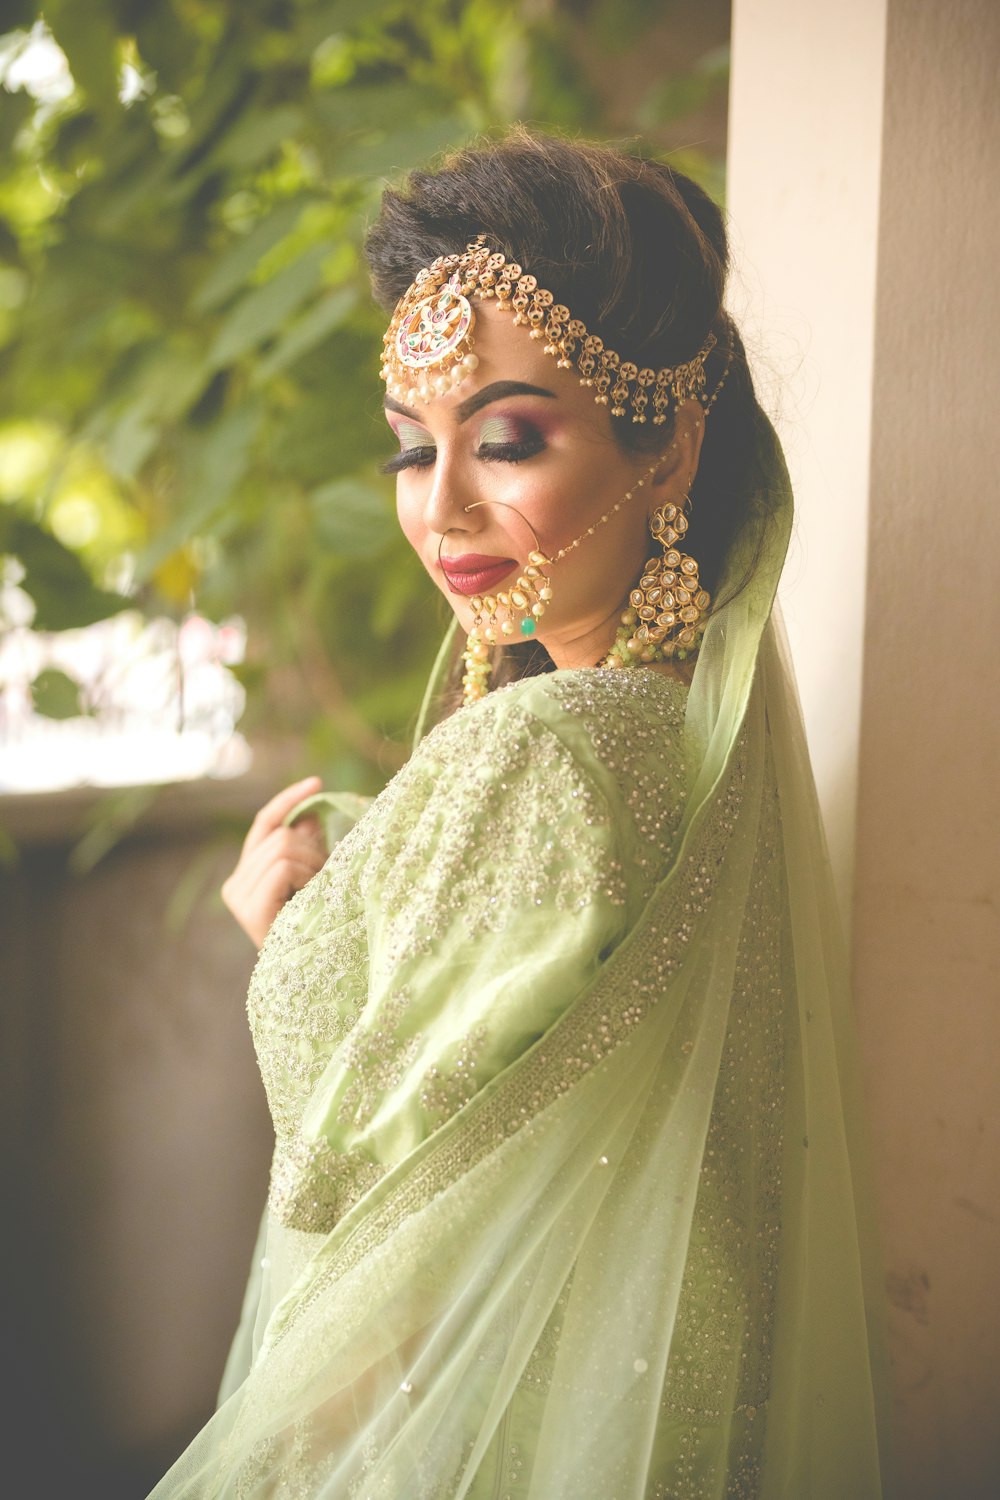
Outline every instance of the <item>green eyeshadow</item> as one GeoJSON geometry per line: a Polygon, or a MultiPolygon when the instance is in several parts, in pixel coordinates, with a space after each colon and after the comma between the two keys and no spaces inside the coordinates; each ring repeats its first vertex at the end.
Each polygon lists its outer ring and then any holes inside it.
{"type": "Polygon", "coordinates": [[[519,424],[507,417],[495,414],[484,419],[479,431],[479,441],[482,446],[496,446],[517,442],[521,436],[521,430],[519,424]]]}
{"type": "Polygon", "coordinates": [[[399,422],[396,429],[398,440],[403,451],[419,448],[427,448],[434,445],[426,429],[404,419],[399,422]]]}

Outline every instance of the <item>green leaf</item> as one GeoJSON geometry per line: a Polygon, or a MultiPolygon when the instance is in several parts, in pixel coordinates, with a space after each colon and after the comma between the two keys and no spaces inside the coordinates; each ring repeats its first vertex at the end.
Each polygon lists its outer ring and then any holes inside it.
{"type": "Polygon", "coordinates": [[[83,89],[95,110],[104,117],[119,115],[117,69],[118,34],[107,6],[92,4],[81,5],[79,0],[45,0],[45,17],[55,39],[66,55],[74,81],[83,89]]]}
{"type": "Polygon", "coordinates": [[[211,165],[233,168],[243,168],[255,166],[276,151],[284,141],[299,134],[304,122],[303,110],[295,106],[285,105],[264,112],[245,115],[222,139],[211,155],[211,165]]]}
{"type": "Polygon", "coordinates": [[[225,507],[234,488],[245,472],[250,458],[250,449],[261,420],[261,409],[254,401],[248,401],[227,412],[208,428],[186,430],[181,443],[179,488],[180,502],[172,519],[140,556],[136,564],[136,577],[141,582],[146,581],[157,567],[194,536],[210,532],[225,507]]]}
{"type": "Polygon", "coordinates": [[[351,322],[334,331],[321,348],[304,356],[295,374],[308,398],[296,400],[285,413],[269,440],[268,457],[275,468],[311,489],[334,477],[373,469],[377,456],[385,451],[385,427],[381,415],[382,391],[378,377],[379,335],[363,335],[351,322]]]}
{"type": "Polygon", "coordinates": [[[383,550],[394,537],[395,527],[383,493],[358,478],[346,478],[323,486],[313,491],[310,497],[318,535],[322,542],[342,556],[357,557],[374,556],[383,550]]]}
{"type": "Polygon", "coordinates": [[[314,45],[328,35],[349,30],[361,21],[370,24],[386,12],[398,9],[398,0],[366,0],[365,6],[359,6],[356,0],[321,0],[309,21],[314,45]]]}
{"type": "Polygon", "coordinates": [[[250,274],[268,251],[288,235],[297,223],[309,199],[299,196],[280,203],[242,238],[235,241],[220,257],[207,277],[198,288],[191,303],[194,313],[203,313],[217,307],[248,280],[250,274]]]}
{"type": "Polygon", "coordinates": [[[353,142],[335,153],[334,160],[338,172],[348,176],[380,177],[403,172],[423,164],[446,148],[460,146],[473,133],[466,119],[450,115],[421,123],[411,124],[376,137],[353,142]]]}
{"type": "Polygon", "coordinates": [[[212,374],[202,355],[188,346],[171,347],[162,339],[151,339],[145,346],[136,344],[120,362],[106,383],[106,403],[95,408],[81,435],[100,446],[111,471],[123,478],[136,476],[161,439],[165,427],[179,419],[198,399],[212,374]]]}
{"type": "Polygon", "coordinates": [[[327,128],[342,132],[356,132],[375,129],[384,130],[431,117],[441,117],[441,97],[439,91],[403,80],[395,80],[390,83],[341,86],[316,95],[314,105],[317,116],[327,128]]]}
{"type": "Polygon", "coordinates": [[[159,428],[152,416],[147,402],[139,401],[125,408],[109,433],[104,448],[105,455],[112,472],[123,478],[131,478],[138,472],[155,447],[159,437],[159,428]]]}
{"type": "Polygon", "coordinates": [[[65,672],[55,668],[49,668],[42,671],[31,684],[31,695],[36,712],[46,717],[58,720],[68,719],[82,715],[84,711],[81,704],[79,684],[65,672]]]}
{"type": "Polygon", "coordinates": [[[319,343],[341,324],[357,304],[358,293],[355,287],[342,287],[333,291],[305,311],[278,341],[270,353],[261,359],[253,373],[254,385],[260,385],[288,366],[319,343]]]}
{"type": "Polygon", "coordinates": [[[17,557],[26,572],[20,585],[37,606],[32,628],[43,631],[54,631],[82,627],[131,607],[128,598],[97,588],[79,557],[50,534],[33,522],[5,508],[0,514],[0,552],[17,557]]]}
{"type": "Polygon", "coordinates": [[[209,363],[216,368],[227,365],[274,336],[296,308],[312,294],[320,279],[322,262],[329,253],[329,246],[322,244],[313,247],[269,281],[246,294],[235,306],[226,319],[209,354],[209,363]]]}

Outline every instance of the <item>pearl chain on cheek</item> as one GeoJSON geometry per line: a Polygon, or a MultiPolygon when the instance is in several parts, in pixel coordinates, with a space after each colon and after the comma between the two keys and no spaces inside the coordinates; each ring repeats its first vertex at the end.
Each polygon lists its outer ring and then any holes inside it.
{"type": "MultiPolygon", "coordinates": [[[[663,549],[663,556],[647,558],[637,585],[632,589],[611,649],[594,665],[613,668],[628,667],[675,658],[682,660],[699,645],[711,601],[708,592],[701,588],[696,560],[676,548],[688,527],[681,504],[666,502],[653,511],[649,525],[653,537],[663,549]]],[[[526,518],[512,506],[531,531],[535,547],[514,589],[494,595],[474,596],[470,601],[475,613],[464,654],[463,696],[465,703],[475,702],[488,692],[491,669],[491,651],[500,637],[514,634],[514,610],[526,612],[520,624],[521,633],[531,637],[553,594],[546,568],[563,559],[611,519],[653,475],[663,462],[662,453],[627,493],[587,529],[548,559],[538,545],[538,538],[526,518]],[[497,626],[497,608],[505,609],[508,617],[497,626]],[[483,625],[483,611],[489,614],[489,624],[483,625]]],[[[677,449],[677,439],[669,447],[677,449]]]]}
{"type": "MultiPolygon", "coordinates": [[[[557,551],[550,560],[541,549],[536,533],[524,516],[513,506],[504,507],[514,511],[531,531],[535,546],[528,556],[527,564],[512,590],[470,597],[474,617],[464,652],[463,701],[467,704],[478,700],[488,693],[491,670],[491,649],[503,638],[510,638],[515,632],[515,613],[524,612],[519,625],[521,635],[532,637],[553,596],[551,581],[545,569],[569,555],[602,526],[610,521],[659,468],[663,461],[662,453],[626,494],[580,535],[557,551]],[[506,617],[498,622],[498,610],[506,610],[506,617]]],[[[634,653],[628,650],[623,654],[623,644],[617,638],[603,664],[616,666],[628,663],[634,653]]],[[[654,644],[643,648],[641,660],[656,660],[663,654],[654,644]]],[[[480,505],[505,503],[481,501],[464,508],[470,510],[480,505]]],[[[670,447],[676,449],[676,438],[670,447]]]]}
{"type": "MultiPolygon", "coordinates": [[[[559,561],[580,545],[588,536],[593,535],[600,526],[610,521],[616,513],[620,511],[625,503],[633,498],[635,490],[643,487],[646,482],[655,472],[662,462],[662,456],[648,470],[646,474],[637,480],[633,489],[628,490],[620,501],[616,502],[609,511],[602,514],[597,522],[588,528],[571,542],[559,550],[553,557],[552,562],[559,561]]],[[[675,442],[672,446],[677,447],[675,442]]]]}

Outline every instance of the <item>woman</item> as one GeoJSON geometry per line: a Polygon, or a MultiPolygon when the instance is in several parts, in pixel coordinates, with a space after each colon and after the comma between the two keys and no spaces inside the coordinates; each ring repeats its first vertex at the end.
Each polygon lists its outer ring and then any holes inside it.
{"type": "Polygon", "coordinates": [[[424,705],[439,717],[406,766],[325,859],[314,839],[315,814],[359,811],[303,782],[259,814],[225,898],[261,949],[249,1012],[278,1137],[259,1262],[216,1416],[155,1492],[157,1496],[657,1498],[873,1496],[881,1493],[865,1286],[870,1284],[848,1138],[855,1114],[843,1061],[844,984],[810,774],[770,612],[790,526],[790,494],[776,439],[756,403],[740,339],[722,306],[727,252],[720,212],[692,182],[661,164],[518,133],[387,193],[368,246],[377,296],[392,313],[382,363],[401,526],[455,614],[459,653],[446,641],[424,705]]]}

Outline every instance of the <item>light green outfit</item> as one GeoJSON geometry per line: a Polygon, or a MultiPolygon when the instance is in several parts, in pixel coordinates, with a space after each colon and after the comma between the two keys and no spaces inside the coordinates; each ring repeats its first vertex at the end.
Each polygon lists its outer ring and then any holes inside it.
{"type": "Polygon", "coordinates": [[[738,579],[760,527],[766,545],[752,582],[711,619],[691,689],[650,669],[561,671],[508,686],[438,724],[273,925],[250,987],[249,1014],[278,1137],[268,1210],[220,1411],[154,1492],[157,1500],[199,1496],[312,1500],[751,1500],[869,1500],[881,1493],[866,1287],[875,1285],[848,1138],[857,1116],[845,1046],[846,986],[807,758],[770,608],[791,517],[787,483],[771,431],[761,423],[758,509],[727,565],[738,579]]]}

